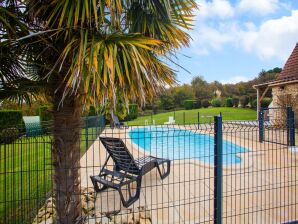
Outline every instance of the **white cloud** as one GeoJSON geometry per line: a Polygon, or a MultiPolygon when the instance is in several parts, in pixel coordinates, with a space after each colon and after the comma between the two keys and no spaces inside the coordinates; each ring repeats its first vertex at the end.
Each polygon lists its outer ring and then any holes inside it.
{"type": "Polygon", "coordinates": [[[247,77],[241,76],[234,76],[227,80],[221,80],[220,82],[223,84],[235,84],[241,82],[245,82],[249,80],[247,77]]]}
{"type": "Polygon", "coordinates": [[[231,5],[228,0],[215,0],[211,1],[201,0],[198,2],[201,7],[198,15],[195,28],[190,34],[193,39],[191,46],[191,52],[200,55],[207,55],[214,51],[219,51],[227,47],[236,47],[249,53],[256,54],[260,59],[269,60],[276,58],[284,62],[288,57],[298,40],[298,10],[290,10],[286,7],[284,2],[279,2],[279,0],[240,0],[235,5],[231,5]],[[240,8],[245,7],[253,12],[267,14],[273,12],[279,5],[291,14],[287,16],[273,19],[268,19],[258,24],[251,21],[242,21],[240,8]]]}
{"type": "Polygon", "coordinates": [[[201,19],[209,17],[210,18],[228,18],[233,17],[234,13],[234,8],[233,8],[228,0],[215,0],[211,1],[201,0],[199,1],[197,1],[199,8],[198,19],[201,19]]]}
{"type": "Polygon", "coordinates": [[[238,5],[238,10],[239,8],[240,12],[251,12],[255,14],[264,15],[270,14],[276,11],[280,6],[279,0],[241,0],[238,5]]]}
{"type": "Polygon", "coordinates": [[[198,32],[194,32],[190,35],[194,38],[191,45],[191,49],[194,51],[192,52],[200,55],[204,55],[209,54],[210,49],[211,50],[219,50],[226,44],[232,41],[233,41],[232,36],[228,33],[220,32],[220,30],[214,29],[214,28],[202,25],[199,31],[198,32]]]}
{"type": "Polygon", "coordinates": [[[295,45],[298,41],[298,10],[293,10],[290,16],[286,16],[276,19],[268,20],[261,24],[257,30],[253,29],[249,29],[245,31],[239,31],[239,40],[247,52],[255,52],[260,58],[265,59],[277,58],[283,61],[287,59],[291,51],[295,45]]]}

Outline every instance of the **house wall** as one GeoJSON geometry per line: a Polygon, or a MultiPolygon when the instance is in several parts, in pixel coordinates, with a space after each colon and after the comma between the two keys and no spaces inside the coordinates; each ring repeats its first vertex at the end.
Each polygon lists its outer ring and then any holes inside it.
{"type": "MultiPolygon", "coordinates": [[[[272,107],[277,108],[275,107],[288,106],[292,106],[294,111],[295,117],[295,122],[297,127],[298,123],[298,83],[293,83],[295,84],[288,84],[286,85],[282,88],[278,86],[272,88],[272,107]],[[288,96],[286,101],[280,99],[285,99],[285,96],[288,96]],[[287,103],[286,104],[286,105],[283,104],[287,103]]],[[[286,117],[286,112],[281,110],[273,109],[271,110],[275,111],[273,113],[273,119],[275,124],[278,125],[285,125],[286,117]]]]}

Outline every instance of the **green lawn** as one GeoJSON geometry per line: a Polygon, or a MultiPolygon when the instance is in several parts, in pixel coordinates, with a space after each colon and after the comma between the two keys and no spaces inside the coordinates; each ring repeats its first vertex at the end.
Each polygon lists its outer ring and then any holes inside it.
{"type": "Polygon", "coordinates": [[[150,125],[152,124],[152,120],[155,120],[155,124],[164,124],[164,122],[168,121],[170,115],[175,117],[176,124],[184,124],[198,123],[198,111],[200,116],[200,123],[210,122],[213,121],[213,117],[221,112],[222,112],[223,120],[256,120],[256,111],[251,109],[243,108],[237,108],[219,107],[217,108],[205,108],[190,110],[181,110],[173,112],[169,112],[148,116],[138,117],[137,119],[127,122],[129,126],[130,125],[144,125],[146,119],[150,125]]]}
{"type": "MultiPolygon", "coordinates": [[[[13,211],[16,220],[8,220],[9,223],[24,223],[31,217],[37,212],[38,204],[44,199],[46,193],[49,192],[52,187],[52,183],[51,178],[52,174],[51,147],[51,136],[46,136],[30,137],[23,137],[11,144],[0,144],[0,223],[4,223],[4,217],[10,217],[13,211]]],[[[99,129],[92,128],[88,128],[88,133],[86,136],[86,129],[82,129],[81,140],[81,153],[82,155],[93,142],[97,136],[99,129]]]]}

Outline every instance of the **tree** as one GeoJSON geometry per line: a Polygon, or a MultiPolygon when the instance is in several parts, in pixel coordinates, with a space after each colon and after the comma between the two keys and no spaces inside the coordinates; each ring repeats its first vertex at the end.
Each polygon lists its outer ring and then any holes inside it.
{"type": "Polygon", "coordinates": [[[184,105],[184,101],[189,99],[193,99],[194,98],[194,94],[192,89],[190,85],[184,84],[184,85],[172,88],[171,90],[171,94],[172,92],[175,107],[183,107],[184,105]]]}
{"type": "Polygon", "coordinates": [[[206,99],[210,99],[213,95],[212,89],[210,88],[208,83],[206,82],[202,76],[197,76],[192,80],[191,84],[195,94],[196,99],[199,101],[206,99]]]}
{"type": "Polygon", "coordinates": [[[173,95],[169,92],[171,91],[166,90],[159,94],[159,95],[158,99],[157,104],[160,109],[169,110],[174,108],[174,100],[173,95]]]}
{"type": "Polygon", "coordinates": [[[57,223],[78,223],[81,219],[80,184],[80,119],[84,104],[111,102],[111,108],[116,108],[116,93],[121,91],[126,101],[132,100],[141,103],[149,100],[165,86],[175,84],[174,71],[166,64],[163,59],[180,47],[188,45],[190,38],[186,31],[191,28],[192,10],[196,8],[195,0],[181,0],[171,1],[167,0],[129,1],[69,1],[31,0],[19,2],[8,0],[1,4],[1,11],[8,11],[5,15],[15,22],[8,26],[1,13],[0,21],[1,35],[0,45],[1,49],[0,99],[10,98],[10,99],[29,102],[31,96],[45,93],[53,107],[53,136],[54,140],[52,153],[54,169],[54,191],[56,199],[57,223]],[[4,64],[11,72],[2,70],[4,64]],[[25,61],[24,66],[20,66],[21,59],[25,61]],[[3,61],[4,56],[9,59],[3,61]]]}

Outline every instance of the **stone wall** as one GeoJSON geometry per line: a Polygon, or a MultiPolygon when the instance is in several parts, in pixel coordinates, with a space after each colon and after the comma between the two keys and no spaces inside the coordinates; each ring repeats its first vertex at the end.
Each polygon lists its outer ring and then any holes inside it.
{"type": "MultiPolygon", "coordinates": [[[[272,107],[274,108],[279,107],[283,107],[292,106],[295,115],[295,119],[296,127],[298,124],[298,83],[293,83],[295,84],[288,84],[283,87],[278,87],[280,86],[274,87],[272,89],[272,107]]],[[[286,112],[287,111],[283,110],[272,109],[273,112],[270,113],[272,114],[271,119],[275,125],[282,126],[286,125],[286,112]]]]}

